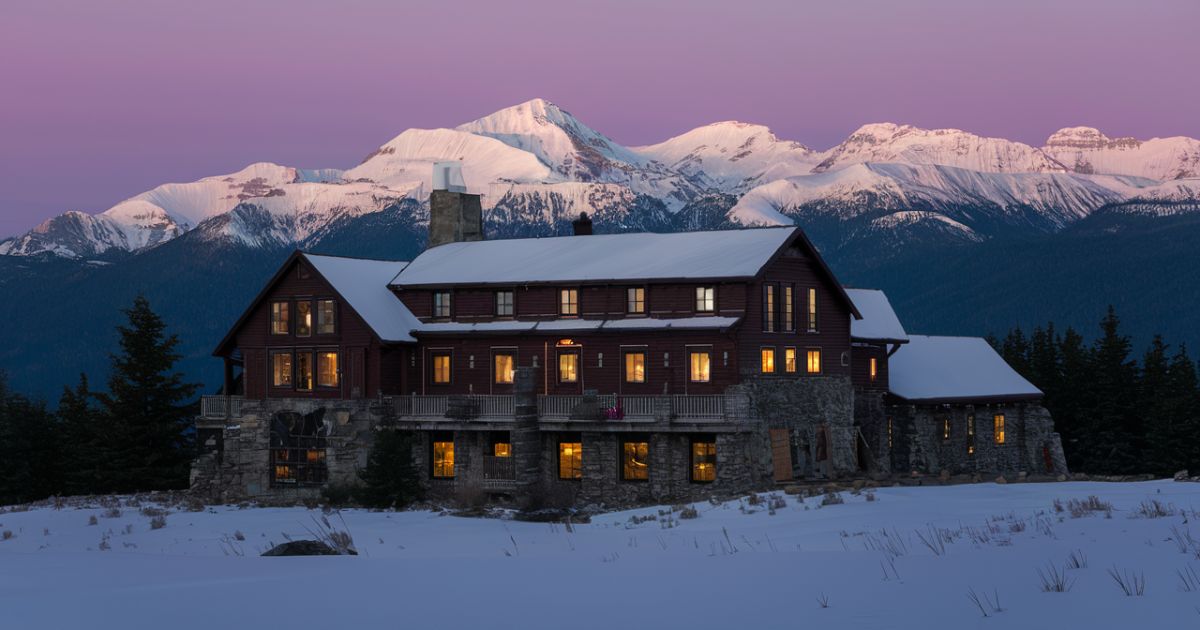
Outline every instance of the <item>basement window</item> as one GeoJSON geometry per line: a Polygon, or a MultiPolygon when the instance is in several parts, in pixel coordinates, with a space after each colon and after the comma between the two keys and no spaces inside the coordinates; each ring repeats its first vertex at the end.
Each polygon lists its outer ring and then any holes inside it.
{"type": "Polygon", "coordinates": [[[951,436],[951,421],[949,417],[943,417],[942,422],[942,437],[943,441],[949,441],[951,436]]]}
{"type": "Polygon", "coordinates": [[[580,441],[564,441],[559,443],[558,453],[559,465],[559,479],[582,479],[582,450],[580,441]]]}
{"type": "Polygon", "coordinates": [[[622,442],[622,461],[623,479],[629,481],[644,481],[649,479],[649,441],[638,440],[622,442]]]}
{"type": "Polygon", "coordinates": [[[328,478],[326,459],[328,425],[316,421],[311,415],[305,416],[290,412],[279,414],[272,420],[269,455],[272,486],[280,487],[293,486],[316,486],[325,483],[328,478]]]}
{"type": "Polygon", "coordinates": [[[454,465],[455,461],[455,450],[453,440],[451,436],[436,437],[432,443],[432,452],[431,463],[432,465],[431,476],[436,479],[453,479],[455,475],[454,465]]]}
{"type": "Polygon", "coordinates": [[[715,482],[716,452],[716,444],[715,439],[699,439],[692,442],[691,456],[692,482],[715,482]]]}
{"type": "Polygon", "coordinates": [[[967,451],[968,455],[973,455],[975,452],[975,414],[968,414],[966,421],[967,423],[967,451]]]}

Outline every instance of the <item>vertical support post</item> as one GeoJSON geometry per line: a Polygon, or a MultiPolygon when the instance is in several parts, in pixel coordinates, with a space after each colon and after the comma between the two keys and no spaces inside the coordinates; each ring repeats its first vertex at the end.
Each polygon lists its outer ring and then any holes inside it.
{"type": "Polygon", "coordinates": [[[231,358],[227,356],[223,357],[224,370],[224,374],[222,394],[227,397],[233,395],[233,366],[231,358]]]}
{"type": "Polygon", "coordinates": [[[533,501],[538,493],[541,479],[542,448],[537,405],[537,386],[538,368],[530,366],[516,367],[514,378],[514,425],[511,433],[518,501],[527,505],[533,501]]]}

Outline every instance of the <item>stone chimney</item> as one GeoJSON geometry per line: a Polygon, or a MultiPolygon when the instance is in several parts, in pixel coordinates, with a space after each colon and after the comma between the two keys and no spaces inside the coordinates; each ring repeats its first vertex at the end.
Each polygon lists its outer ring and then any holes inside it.
{"type": "Polygon", "coordinates": [[[578,236],[585,235],[593,235],[593,223],[586,212],[581,212],[579,218],[572,222],[573,230],[574,235],[578,236]]]}
{"type": "Polygon", "coordinates": [[[480,195],[467,194],[460,162],[437,162],[433,168],[433,184],[430,199],[430,219],[428,248],[452,242],[475,241],[483,240],[482,215],[480,195]]]}

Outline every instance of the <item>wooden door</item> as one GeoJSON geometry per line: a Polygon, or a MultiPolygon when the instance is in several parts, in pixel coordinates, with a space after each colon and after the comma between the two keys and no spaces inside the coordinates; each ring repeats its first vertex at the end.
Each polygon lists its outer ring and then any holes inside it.
{"type": "Polygon", "coordinates": [[[790,444],[790,431],[786,429],[770,429],[770,433],[774,479],[779,482],[793,480],[793,468],[790,444]]]}

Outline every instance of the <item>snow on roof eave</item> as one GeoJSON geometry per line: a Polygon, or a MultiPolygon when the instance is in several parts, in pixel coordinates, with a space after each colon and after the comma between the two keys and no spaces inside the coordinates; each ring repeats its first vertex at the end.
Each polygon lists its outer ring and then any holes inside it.
{"type": "Polygon", "coordinates": [[[982,405],[1015,402],[1027,402],[1040,401],[1045,395],[1041,393],[1005,394],[925,398],[906,398],[890,391],[890,395],[906,403],[925,405],[960,404],[973,403],[982,405]]]}
{"type": "Polygon", "coordinates": [[[418,321],[398,297],[393,294],[388,286],[380,281],[387,277],[392,277],[409,265],[409,261],[332,256],[297,252],[309,262],[313,269],[333,290],[341,301],[355,313],[381,342],[391,344],[408,344],[417,342],[410,330],[418,321]],[[333,268],[330,264],[342,266],[349,265],[360,267],[348,276],[335,274],[346,274],[348,270],[333,268]],[[352,279],[356,281],[365,282],[366,286],[356,286],[352,279]],[[363,277],[376,274],[378,278],[363,277]]]}
{"type": "Polygon", "coordinates": [[[450,321],[429,324],[413,329],[412,334],[417,336],[474,334],[479,335],[508,335],[516,333],[555,334],[574,332],[635,332],[639,331],[727,329],[740,323],[741,317],[706,316],[702,317],[670,318],[628,318],[605,320],[543,320],[528,322],[507,322],[514,325],[503,327],[485,326],[496,322],[481,322],[485,327],[468,324],[456,325],[450,321]]]}

